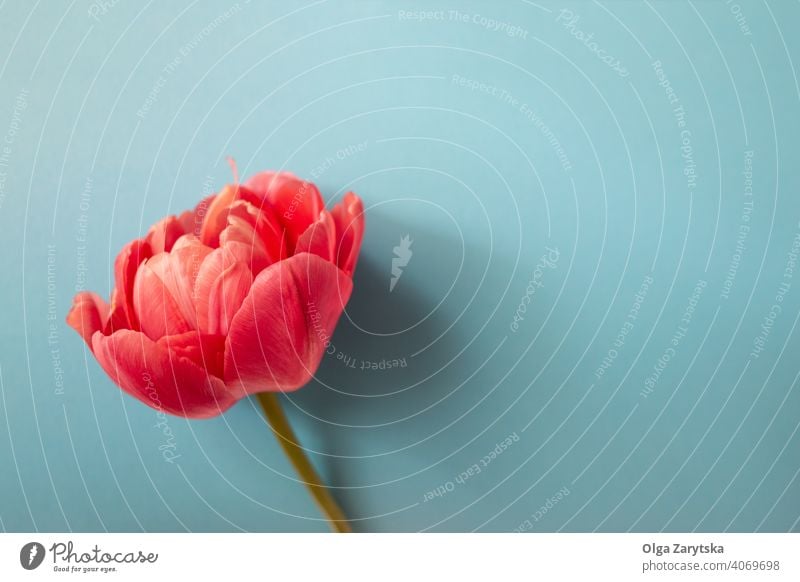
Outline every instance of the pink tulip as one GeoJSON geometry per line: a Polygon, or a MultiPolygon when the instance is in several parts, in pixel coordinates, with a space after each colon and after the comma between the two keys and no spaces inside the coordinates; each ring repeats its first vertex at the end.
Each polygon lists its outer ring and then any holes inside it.
{"type": "Polygon", "coordinates": [[[82,336],[106,373],[126,392],[153,407],[180,416],[200,419],[218,415],[248,394],[295,390],[306,384],[316,372],[329,339],[352,291],[352,279],[364,231],[363,202],[352,192],[328,212],[315,185],[284,172],[262,172],[241,185],[226,185],[220,192],[203,200],[193,211],[165,218],[152,227],[144,238],[127,243],[115,260],[115,286],[108,304],[95,293],[83,292],[76,295],[66,321],[82,336]]]}

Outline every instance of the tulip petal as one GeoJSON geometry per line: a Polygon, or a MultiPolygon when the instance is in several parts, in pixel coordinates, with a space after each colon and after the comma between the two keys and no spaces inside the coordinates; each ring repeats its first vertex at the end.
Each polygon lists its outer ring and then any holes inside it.
{"type": "Polygon", "coordinates": [[[176,356],[188,358],[207,372],[219,378],[223,376],[225,337],[221,335],[202,334],[193,330],[182,334],[162,337],[155,343],[161,347],[167,349],[176,356]]]}
{"type": "Polygon", "coordinates": [[[270,260],[270,264],[286,257],[287,251],[283,225],[277,216],[276,212],[266,199],[261,197],[248,188],[240,185],[239,194],[241,200],[234,204],[231,209],[231,214],[241,216],[249,221],[254,227],[258,235],[262,240],[270,260]]]}
{"type": "Polygon", "coordinates": [[[298,240],[295,252],[297,254],[304,252],[308,252],[316,255],[328,261],[334,261],[334,256],[336,241],[336,227],[332,216],[328,211],[322,210],[319,220],[311,224],[298,240]]]}
{"type": "Polygon", "coordinates": [[[185,233],[200,237],[204,220],[208,210],[216,196],[216,193],[206,197],[197,204],[194,209],[183,212],[178,218],[185,233]]]}
{"type": "Polygon", "coordinates": [[[115,331],[123,329],[129,329],[129,324],[128,317],[126,313],[125,307],[120,300],[121,293],[116,287],[111,294],[111,300],[109,309],[109,313],[102,331],[104,335],[109,335],[115,331]]]}
{"type": "Polygon", "coordinates": [[[340,203],[331,210],[336,227],[336,247],[334,262],[350,277],[355,269],[364,233],[364,212],[362,200],[352,192],[348,192],[340,203]]]}
{"type": "Polygon", "coordinates": [[[150,228],[144,240],[149,244],[153,254],[157,254],[163,252],[169,252],[179,237],[186,233],[179,219],[174,216],[168,216],[158,222],[150,228]]]}
{"type": "Polygon", "coordinates": [[[235,254],[226,247],[216,249],[208,256],[200,267],[194,287],[194,300],[197,316],[197,329],[203,333],[216,334],[223,329],[227,330],[232,319],[249,291],[252,281],[252,275],[246,264],[239,260],[235,254]]]}
{"type": "Polygon", "coordinates": [[[175,244],[170,253],[163,253],[154,257],[147,262],[148,266],[157,274],[180,310],[185,321],[191,326],[195,326],[197,317],[193,294],[195,282],[202,264],[213,249],[204,245],[194,235],[182,235],[175,244]]]}
{"type": "Polygon", "coordinates": [[[141,333],[128,330],[120,330],[108,337],[96,332],[92,339],[93,352],[101,366],[114,382],[126,392],[151,407],[171,414],[192,418],[207,418],[220,414],[234,404],[241,395],[227,388],[220,378],[206,372],[192,360],[154,342],[141,333]]]}
{"type": "Polygon", "coordinates": [[[147,260],[141,264],[136,274],[134,285],[134,303],[142,331],[151,339],[156,340],[166,335],[175,335],[189,331],[191,327],[183,315],[175,299],[167,286],[159,275],[159,272],[163,273],[166,269],[163,265],[170,260],[168,253],[162,253],[147,260]]]}
{"type": "Polygon", "coordinates": [[[352,280],[332,263],[310,253],[301,253],[267,268],[257,276],[246,299],[232,321],[226,342],[224,378],[229,385],[241,384],[247,394],[262,391],[290,391],[305,385],[316,371],[332,333],[352,290],[352,280]]]}
{"type": "Polygon", "coordinates": [[[215,334],[227,334],[232,320],[242,304],[250,289],[253,279],[249,269],[242,261],[237,261],[222,272],[211,287],[208,298],[208,333],[215,334]]]}
{"type": "Polygon", "coordinates": [[[263,172],[253,176],[244,185],[269,202],[286,231],[289,253],[293,252],[298,239],[319,216],[324,207],[322,197],[314,184],[300,179],[288,172],[263,172]]]}
{"type": "Polygon", "coordinates": [[[242,201],[238,201],[231,206],[228,216],[228,225],[219,236],[220,245],[229,249],[254,272],[258,272],[278,259],[270,256],[262,236],[257,232],[255,210],[250,204],[242,201]],[[249,213],[249,208],[253,208],[253,215],[249,213]]]}
{"type": "Polygon", "coordinates": [[[116,301],[112,302],[113,307],[120,306],[126,316],[128,329],[139,330],[139,321],[134,306],[134,286],[136,274],[140,264],[153,255],[150,245],[142,239],[135,239],[124,246],[115,259],[115,281],[116,301]]]}
{"type": "Polygon", "coordinates": [[[94,293],[88,292],[80,292],[74,297],[72,306],[67,316],[66,321],[74,330],[78,332],[87,344],[91,347],[92,341],[92,336],[95,332],[103,329],[109,314],[109,306],[101,297],[94,293]]]}
{"type": "Polygon", "coordinates": [[[227,225],[227,220],[229,209],[236,199],[237,195],[238,186],[234,185],[226,185],[214,198],[211,202],[206,212],[200,234],[200,239],[202,243],[216,249],[219,245],[219,236],[227,225]]]}

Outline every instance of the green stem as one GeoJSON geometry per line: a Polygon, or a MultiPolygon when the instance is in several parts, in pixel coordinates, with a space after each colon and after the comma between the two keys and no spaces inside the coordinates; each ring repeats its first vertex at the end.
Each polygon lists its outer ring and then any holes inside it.
{"type": "Polygon", "coordinates": [[[306,455],[288,421],[276,393],[268,392],[263,392],[256,395],[265,415],[286,455],[324,514],[332,529],[338,533],[350,533],[351,529],[346,517],[322,481],[306,455]]]}

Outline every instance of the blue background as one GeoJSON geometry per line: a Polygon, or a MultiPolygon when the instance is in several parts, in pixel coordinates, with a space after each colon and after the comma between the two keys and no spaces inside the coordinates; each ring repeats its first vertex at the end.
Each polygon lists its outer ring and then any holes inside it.
{"type": "Polygon", "coordinates": [[[328,529],[250,399],[209,421],[161,420],[156,413],[115,388],[64,320],[77,286],[109,294],[114,254],[163,215],[179,212],[233,179],[225,157],[235,156],[242,177],[267,168],[287,169],[315,181],[331,204],[352,188],[366,202],[367,228],[351,301],[316,380],[284,401],[293,424],[358,531],[783,531],[800,529],[799,267],[791,259],[800,241],[798,79],[800,5],[794,2],[669,2],[537,3],[519,2],[99,3],[4,2],[0,7],[0,247],[0,340],[0,522],[5,530],[214,531],[324,531],[328,529]],[[393,249],[406,234],[413,240],[411,259],[391,294],[389,288],[393,249]],[[405,358],[405,367],[361,370],[362,363],[405,358]],[[558,252],[537,270],[548,248],[558,252]],[[164,446],[180,457],[165,462],[164,446]],[[511,445],[489,455],[509,435],[511,445]]]}

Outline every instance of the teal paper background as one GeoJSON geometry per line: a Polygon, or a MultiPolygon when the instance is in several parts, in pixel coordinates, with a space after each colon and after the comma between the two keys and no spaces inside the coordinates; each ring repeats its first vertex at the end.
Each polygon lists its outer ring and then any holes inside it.
{"type": "Polygon", "coordinates": [[[0,7],[0,273],[0,397],[0,523],[6,531],[324,531],[328,529],[250,400],[211,421],[167,419],[116,390],[64,319],[77,285],[108,295],[114,255],[162,215],[179,212],[233,179],[225,157],[235,156],[242,177],[267,168],[288,169],[317,183],[329,203],[353,188],[366,202],[367,228],[353,296],[314,383],[285,399],[292,421],[358,531],[797,531],[800,515],[799,268],[791,252],[800,250],[800,90],[797,80],[799,4],[795,2],[666,2],[536,3],[518,2],[169,2],[5,2],[0,7]],[[393,249],[406,234],[412,239],[412,258],[389,293],[393,249]],[[404,361],[405,367],[374,369],[362,362],[404,361]],[[423,21],[410,12],[437,10],[423,21]]]}

